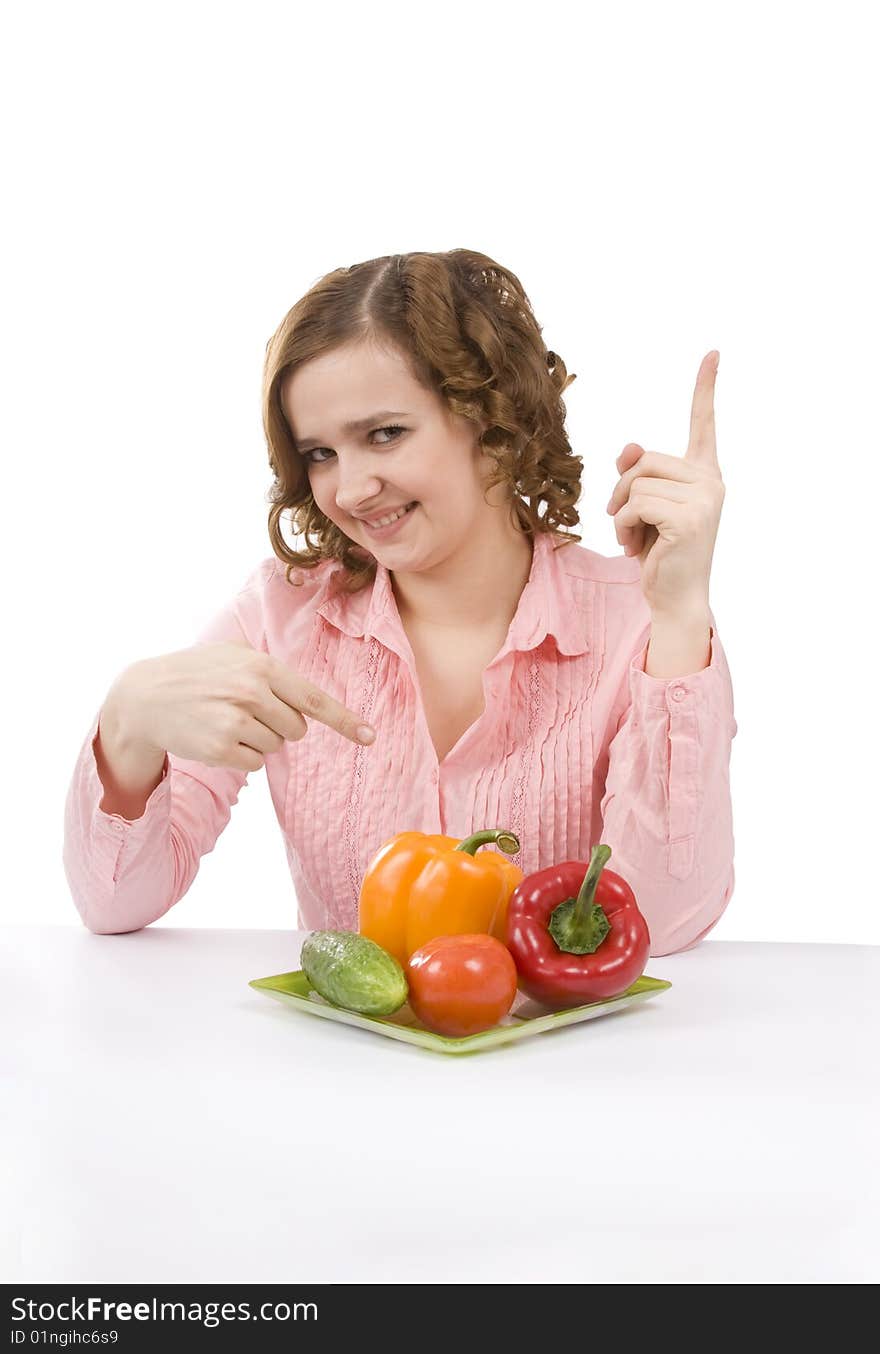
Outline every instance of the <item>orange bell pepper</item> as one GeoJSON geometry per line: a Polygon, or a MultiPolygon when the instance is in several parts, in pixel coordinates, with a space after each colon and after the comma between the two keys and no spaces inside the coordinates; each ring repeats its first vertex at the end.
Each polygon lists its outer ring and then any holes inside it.
{"type": "Polygon", "coordinates": [[[443,935],[485,933],[505,943],[507,903],[523,876],[523,871],[495,851],[476,855],[479,846],[495,842],[504,853],[515,854],[521,847],[516,835],[505,829],[481,830],[464,840],[448,836],[411,831],[399,833],[379,849],[364,875],[359,898],[359,931],[406,964],[411,954],[429,941],[443,935]]]}

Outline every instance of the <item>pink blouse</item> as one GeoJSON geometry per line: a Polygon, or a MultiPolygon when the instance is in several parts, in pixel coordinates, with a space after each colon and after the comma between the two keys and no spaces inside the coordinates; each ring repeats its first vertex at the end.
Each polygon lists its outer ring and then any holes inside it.
{"type": "MultiPolygon", "coordinates": [[[[379,562],[374,583],[353,596],[328,597],[328,582],[338,563],[326,560],[294,587],[274,555],[263,560],[194,642],[207,644],[240,637],[285,663],[371,724],[378,734],[371,746],[359,745],[314,719],[303,737],[266,756],[265,768],[291,871],[301,929],[356,929],[360,882],[372,858],[393,835],[408,829],[463,838],[480,829],[502,827],[515,832],[522,848],[512,859],[527,874],[568,860],[589,861],[591,845],[602,841],[613,849],[607,868],[626,878],[650,927],[652,956],[693,947],[718,922],[734,890],[734,845],[729,777],[730,745],[737,731],[729,669],[710,609],[711,662],[701,671],[673,678],[650,677],[644,670],[651,623],[636,558],[603,556],[576,543],[557,548],[547,533],[536,535],[530,574],[501,649],[483,673],[484,711],[439,764],[424,715],[414,657],[400,620],[388,570],[379,562]]],[[[79,754],[66,799],[63,860],[72,898],[85,925],[96,934],[134,931],[160,918],[183,897],[225,826],[249,774],[166,755],[163,776],[138,820],[104,812],[94,749],[101,711],[97,711],[79,754]]]]}

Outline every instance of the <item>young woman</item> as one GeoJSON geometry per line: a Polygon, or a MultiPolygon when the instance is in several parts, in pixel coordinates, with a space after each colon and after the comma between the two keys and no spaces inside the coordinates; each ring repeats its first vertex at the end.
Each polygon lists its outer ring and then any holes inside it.
{"type": "Polygon", "coordinates": [[[582,464],[567,442],[562,394],[574,377],[547,347],[518,277],[483,254],[461,250],[383,257],[329,273],[290,310],[266,347],[262,415],[274,480],[268,524],[272,550],[189,649],[134,663],[115,679],[82,745],[66,804],[64,863],[75,904],[85,924],[96,933],[131,931],[158,919],[188,891],[203,855],[212,850],[249,773],[265,766],[291,869],[302,928],[356,928],[360,882],[372,857],[397,831],[418,830],[463,838],[483,828],[507,827],[522,844],[515,862],[526,874],[568,860],[588,861],[593,843],[612,846],[610,868],[627,879],[649,924],[654,956],[689,948],[718,921],[735,887],[728,757],[736,730],[730,675],[708,602],[711,562],[724,494],[715,447],[713,398],[718,352],[705,356],[696,379],[688,449],[682,459],[627,444],[617,461],[618,478],[608,507],[625,554],[611,559],[582,546],[575,534],[582,464]],[[288,547],[279,526],[286,511],[302,548],[288,547]]]}

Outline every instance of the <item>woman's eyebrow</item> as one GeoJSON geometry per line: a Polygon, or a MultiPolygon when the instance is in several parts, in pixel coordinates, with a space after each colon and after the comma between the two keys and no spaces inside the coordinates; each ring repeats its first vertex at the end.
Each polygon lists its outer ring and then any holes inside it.
{"type": "MultiPolygon", "coordinates": [[[[365,430],[385,419],[393,418],[410,417],[405,411],[381,410],[362,418],[346,422],[343,426],[344,432],[355,432],[365,430]]],[[[306,450],[325,445],[321,439],[307,437],[300,439],[295,439],[297,450],[306,450]]]]}

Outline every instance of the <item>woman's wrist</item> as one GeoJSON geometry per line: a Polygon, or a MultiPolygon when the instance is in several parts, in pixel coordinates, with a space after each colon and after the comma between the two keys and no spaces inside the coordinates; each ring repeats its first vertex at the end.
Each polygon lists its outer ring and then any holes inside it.
{"type": "Polygon", "coordinates": [[[707,605],[704,609],[687,610],[673,617],[652,614],[651,631],[644,669],[647,675],[665,678],[683,677],[704,670],[711,661],[711,619],[707,605]]]}

